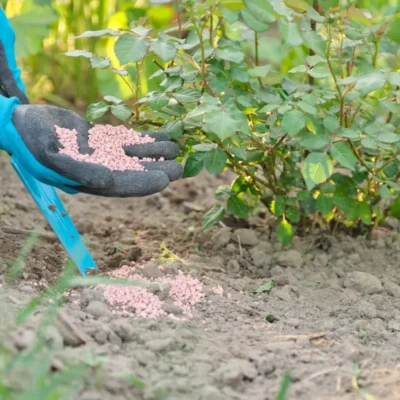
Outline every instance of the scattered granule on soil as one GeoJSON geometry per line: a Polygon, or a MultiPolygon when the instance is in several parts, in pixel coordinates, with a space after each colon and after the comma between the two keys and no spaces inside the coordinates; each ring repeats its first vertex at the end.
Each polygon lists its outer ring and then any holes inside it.
{"type": "Polygon", "coordinates": [[[105,287],[104,296],[113,313],[125,317],[149,318],[156,319],[166,315],[166,314],[162,309],[162,301],[156,296],[145,289],[140,287],[124,287],[112,285],[109,285],[105,287]]]}
{"type": "MultiPolygon", "coordinates": [[[[145,167],[140,163],[145,162],[152,162],[158,160],[150,158],[139,159],[138,157],[131,157],[127,156],[124,150],[124,146],[154,143],[155,139],[135,131],[124,126],[100,125],[95,125],[88,132],[88,144],[94,151],[92,155],[84,154],[80,154],[79,149],[77,132],[76,129],[71,130],[57,126],[55,126],[56,134],[63,148],[59,150],[59,153],[69,156],[78,161],[87,162],[98,164],[105,166],[112,170],[119,171],[133,170],[140,171],[144,171],[145,167]]],[[[157,161],[164,161],[162,158],[157,161]]]]}
{"type": "MultiPolygon", "coordinates": [[[[176,320],[184,320],[192,317],[192,310],[198,303],[204,299],[203,285],[198,279],[185,275],[181,270],[177,276],[166,275],[155,279],[147,279],[142,276],[143,265],[132,263],[132,266],[125,265],[109,273],[110,277],[137,282],[159,284],[162,293],[167,288],[169,289],[167,297],[180,309],[184,317],[177,316],[172,314],[167,314],[163,309],[164,302],[155,294],[143,287],[128,287],[116,285],[101,285],[104,289],[103,295],[106,302],[114,314],[125,317],[159,319],[157,318],[166,317],[176,320]]],[[[164,269],[159,267],[160,270],[164,269]]]]}

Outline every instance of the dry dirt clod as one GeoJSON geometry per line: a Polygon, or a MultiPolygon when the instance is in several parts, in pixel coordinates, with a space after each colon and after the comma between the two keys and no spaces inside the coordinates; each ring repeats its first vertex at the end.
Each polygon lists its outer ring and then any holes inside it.
{"type": "Polygon", "coordinates": [[[348,274],[345,279],[344,284],[346,288],[353,289],[361,293],[371,294],[378,293],[382,293],[383,289],[382,285],[379,279],[375,276],[371,274],[359,271],[355,271],[348,274]]]}
{"type": "Polygon", "coordinates": [[[85,311],[90,314],[97,318],[98,318],[111,315],[111,313],[108,307],[105,303],[96,300],[92,300],[86,308],[85,311]]]}
{"type": "Polygon", "coordinates": [[[258,243],[258,239],[257,235],[255,231],[250,229],[241,228],[234,231],[232,235],[232,240],[241,245],[246,246],[256,246],[258,243]]]}

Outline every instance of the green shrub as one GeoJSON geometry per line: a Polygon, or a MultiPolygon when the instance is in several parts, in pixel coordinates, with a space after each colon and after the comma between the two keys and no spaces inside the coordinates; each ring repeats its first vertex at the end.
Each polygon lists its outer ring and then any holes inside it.
{"type": "Polygon", "coordinates": [[[219,202],[202,220],[205,228],[217,223],[229,212],[240,218],[246,218],[261,207],[267,206],[276,217],[278,238],[285,245],[291,241],[295,228],[291,225],[312,218],[322,219],[327,225],[374,226],[383,221],[388,212],[400,217],[399,184],[400,129],[398,125],[400,114],[400,77],[399,68],[400,18],[398,1],[349,1],[261,0],[241,0],[203,1],[188,0],[179,2],[176,26],[155,35],[147,24],[132,23],[129,30],[86,32],[85,36],[116,35],[115,53],[121,65],[113,65],[110,60],[90,53],[76,51],[68,55],[87,57],[94,68],[110,68],[123,79],[132,91],[132,99],[124,103],[119,99],[109,97],[89,107],[88,117],[92,120],[102,116],[109,110],[122,120],[131,120],[134,124],[154,126],[166,132],[180,143],[185,161],[184,177],[193,177],[205,168],[212,175],[228,168],[238,174],[231,186],[218,191],[216,195],[219,202]],[[159,90],[150,92],[139,99],[140,69],[149,58],[160,67],[150,79],[160,79],[159,90]]]}

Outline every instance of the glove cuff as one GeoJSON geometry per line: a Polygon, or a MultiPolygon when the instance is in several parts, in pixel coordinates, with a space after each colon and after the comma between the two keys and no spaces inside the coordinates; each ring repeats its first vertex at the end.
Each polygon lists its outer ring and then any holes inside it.
{"type": "Polygon", "coordinates": [[[17,97],[7,98],[0,96],[0,149],[7,151],[8,153],[12,153],[12,137],[10,137],[10,131],[13,127],[12,118],[15,108],[21,104],[17,97]]]}

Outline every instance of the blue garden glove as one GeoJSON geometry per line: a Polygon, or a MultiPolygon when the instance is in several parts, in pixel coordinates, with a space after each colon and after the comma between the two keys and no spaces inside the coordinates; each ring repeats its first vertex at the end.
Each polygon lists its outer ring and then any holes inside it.
{"type": "Polygon", "coordinates": [[[83,155],[93,152],[88,145],[88,132],[90,124],[74,112],[57,107],[42,105],[24,105],[29,102],[23,91],[23,85],[19,78],[20,72],[16,65],[13,51],[15,38],[13,31],[3,11],[0,8],[0,87],[2,91],[0,98],[0,148],[10,153],[15,161],[39,181],[70,193],[82,192],[96,195],[114,197],[128,197],[145,196],[162,191],[171,181],[181,178],[182,166],[174,160],[178,154],[178,147],[168,139],[166,135],[160,133],[154,135],[156,142],[144,145],[130,146],[125,149],[127,155],[132,156],[156,158],[164,158],[166,161],[145,163],[146,171],[112,171],[106,167],[91,163],[80,162],[58,152],[61,147],[54,130],[55,125],[69,129],[76,129],[78,133],[78,142],[83,155]],[[19,79],[19,85],[15,78],[19,79]]]}

